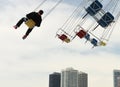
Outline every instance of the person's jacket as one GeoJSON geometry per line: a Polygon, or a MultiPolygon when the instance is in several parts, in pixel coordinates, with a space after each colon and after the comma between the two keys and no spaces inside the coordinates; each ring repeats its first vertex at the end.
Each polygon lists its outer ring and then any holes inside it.
{"type": "Polygon", "coordinates": [[[39,27],[42,21],[42,20],[41,16],[37,13],[36,12],[32,12],[28,14],[25,16],[29,19],[31,19],[37,24],[35,25],[39,27]]]}

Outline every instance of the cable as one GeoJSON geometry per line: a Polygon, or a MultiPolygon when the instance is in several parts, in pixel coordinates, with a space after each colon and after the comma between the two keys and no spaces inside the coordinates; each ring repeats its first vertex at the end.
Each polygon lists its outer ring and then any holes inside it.
{"type": "MultiPolygon", "coordinates": [[[[43,18],[43,20],[56,8],[62,1],[63,0],[59,0],[58,3],[55,4],[51,9],[43,18]]],[[[43,0],[33,11],[35,11],[43,5],[47,0],[43,0]]]]}
{"type": "MultiPolygon", "coordinates": [[[[114,29],[117,21],[120,15],[120,11],[116,16],[115,19],[117,20],[114,20],[115,23],[108,26],[108,28],[104,30],[102,35],[101,38],[102,39],[107,40],[105,41],[109,41],[110,37],[111,36],[114,29]]],[[[114,13],[116,8],[117,8],[118,4],[118,0],[115,0],[114,3],[113,2],[109,3],[111,2],[108,3],[111,4],[111,3],[114,4],[114,7],[113,4],[111,10],[112,9],[113,10],[112,13],[114,13]]],[[[110,7],[109,9],[110,11],[110,7]]]]}
{"type": "Polygon", "coordinates": [[[54,7],[52,7],[50,11],[43,17],[43,21],[55,8],[63,1],[61,0],[59,0],[57,4],[56,2],[56,6],[55,4],[54,7]]]}
{"type": "MultiPolygon", "coordinates": [[[[74,20],[75,17],[79,17],[80,12],[81,8],[80,6],[81,6],[84,1],[84,0],[74,9],[74,10],[67,20],[65,22],[61,28],[62,28],[67,31],[67,28],[68,30],[70,26],[71,29],[72,27],[73,26],[75,21],[74,20]]],[[[69,30],[69,31],[70,31],[71,30],[69,30]]]]}
{"type": "Polygon", "coordinates": [[[43,0],[33,11],[35,11],[43,5],[47,0],[43,0]]]}

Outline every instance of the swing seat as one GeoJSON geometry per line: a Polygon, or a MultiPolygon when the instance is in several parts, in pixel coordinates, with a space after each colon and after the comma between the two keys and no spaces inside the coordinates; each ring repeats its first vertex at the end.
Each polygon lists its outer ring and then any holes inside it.
{"type": "Polygon", "coordinates": [[[81,38],[82,38],[86,35],[86,31],[82,30],[81,30],[75,34],[77,35],[77,36],[81,38]]]}
{"type": "Polygon", "coordinates": [[[113,23],[114,17],[111,13],[107,12],[107,13],[102,16],[102,17],[98,22],[99,25],[103,27],[105,27],[109,26],[112,21],[113,23]]]}
{"type": "Polygon", "coordinates": [[[70,39],[64,34],[60,35],[62,36],[58,36],[58,38],[67,43],[71,42],[70,41],[70,39]]]}
{"type": "Polygon", "coordinates": [[[98,41],[94,38],[91,40],[91,44],[94,44],[92,45],[97,46],[98,41]]]}
{"type": "Polygon", "coordinates": [[[67,43],[71,42],[70,41],[69,37],[68,39],[67,37],[64,41],[67,43]]]}
{"type": "Polygon", "coordinates": [[[103,6],[99,1],[95,0],[86,10],[89,15],[94,16],[97,12],[101,10],[103,6]]]}
{"type": "Polygon", "coordinates": [[[87,40],[90,40],[90,35],[87,33],[85,36],[86,41],[87,40]]]}
{"type": "Polygon", "coordinates": [[[35,26],[35,22],[31,19],[28,20],[24,23],[31,29],[35,26]]]}
{"type": "Polygon", "coordinates": [[[106,43],[102,41],[100,43],[101,46],[106,46],[106,43]]]}

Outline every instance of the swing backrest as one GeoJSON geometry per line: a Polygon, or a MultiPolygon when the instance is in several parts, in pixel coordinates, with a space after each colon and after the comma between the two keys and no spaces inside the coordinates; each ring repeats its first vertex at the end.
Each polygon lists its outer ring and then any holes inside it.
{"type": "Polygon", "coordinates": [[[63,41],[67,38],[67,36],[63,34],[58,37],[63,41]]]}
{"type": "Polygon", "coordinates": [[[67,43],[71,42],[70,41],[70,39],[64,34],[60,35],[59,34],[58,38],[61,39],[61,40],[66,42],[67,43]]]}
{"type": "Polygon", "coordinates": [[[82,38],[86,35],[86,31],[82,30],[81,30],[75,34],[77,35],[77,36],[81,38],[82,38]]]}
{"type": "Polygon", "coordinates": [[[25,23],[29,28],[33,28],[35,26],[35,22],[31,19],[28,19],[25,23]]]}
{"type": "Polygon", "coordinates": [[[90,35],[87,33],[85,36],[86,41],[87,40],[90,40],[90,35]]]}
{"type": "Polygon", "coordinates": [[[94,44],[92,45],[97,46],[98,41],[94,38],[91,40],[91,44],[94,44]]]}
{"type": "Polygon", "coordinates": [[[106,27],[109,26],[109,25],[112,21],[113,23],[114,17],[111,13],[107,12],[108,13],[104,14],[100,20],[98,20],[98,24],[102,26],[102,27],[106,27]]]}
{"type": "Polygon", "coordinates": [[[101,10],[103,6],[98,0],[95,0],[86,10],[88,14],[91,14],[89,15],[94,16],[97,12],[101,10]]]}

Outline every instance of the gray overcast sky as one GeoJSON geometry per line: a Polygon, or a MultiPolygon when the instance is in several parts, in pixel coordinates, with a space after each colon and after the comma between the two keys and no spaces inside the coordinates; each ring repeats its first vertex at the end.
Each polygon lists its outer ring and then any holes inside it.
{"type": "MultiPolygon", "coordinates": [[[[31,11],[33,11],[36,6],[42,1],[40,0],[1,0],[0,7],[1,12],[0,13],[0,37],[1,41],[0,50],[0,87],[48,87],[49,74],[57,71],[60,72],[62,68],[63,69],[67,68],[68,67],[72,67],[75,69],[88,73],[89,81],[89,87],[113,87],[113,69],[120,69],[120,41],[118,37],[120,36],[119,23],[119,21],[117,24],[112,35],[108,44],[106,47],[100,47],[93,49],[91,49],[91,47],[90,43],[85,44],[84,40],[76,39],[70,43],[69,44],[63,43],[56,37],[55,38],[56,32],[62,25],[71,13],[79,0],[65,0],[49,15],[46,18],[42,23],[40,28],[35,28],[31,33],[26,40],[22,40],[22,36],[26,33],[27,27],[23,24],[21,27],[16,30],[13,27],[20,18],[24,16],[31,11]],[[74,5],[71,4],[73,3],[74,5]]],[[[45,5],[44,4],[41,8],[47,12],[49,7],[51,7],[52,2],[49,0],[48,1],[45,5]]],[[[56,1],[58,0],[54,0],[52,1],[56,1]]]]}

